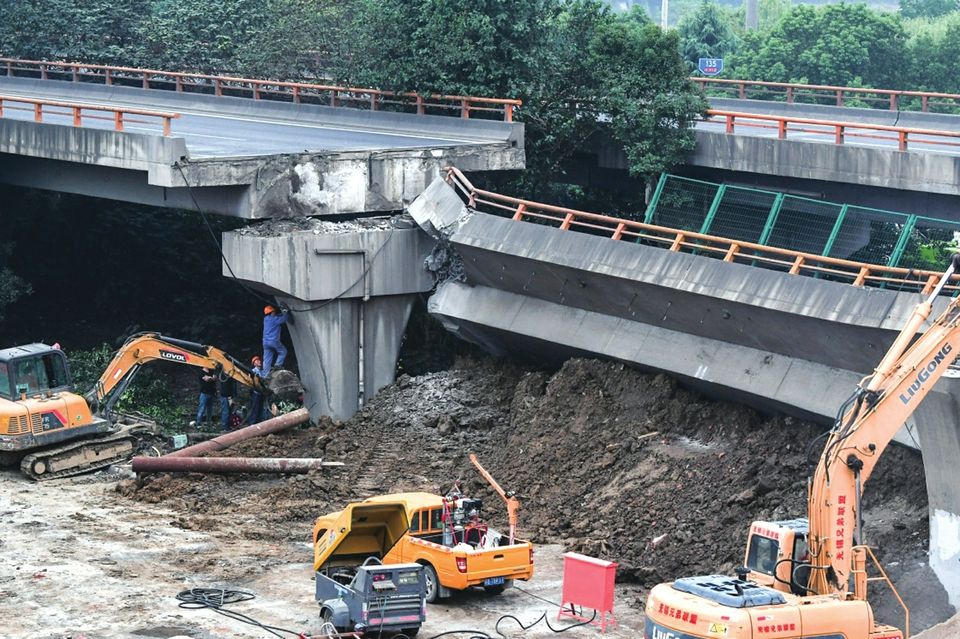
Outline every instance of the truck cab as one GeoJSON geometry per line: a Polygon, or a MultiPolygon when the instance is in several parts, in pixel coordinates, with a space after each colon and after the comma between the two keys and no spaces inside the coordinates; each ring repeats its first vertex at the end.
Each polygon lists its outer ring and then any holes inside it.
{"type": "Polygon", "coordinates": [[[404,505],[399,503],[352,503],[324,522],[324,528],[314,528],[314,568],[316,572],[316,598],[321,608],[320,615],[325,627],[320,634],[330,634],[330,625],[338,632],[391,633],[401,632],[410,637],[416,635],[425,619],[425,583],[422,565],[414,563],[396,563],[387,565],[384,559],[393,547],[404,537],[409,524],[404,505]]]}
{"type": "Polygon", "coordinates": [[[807,540],[809,526],[806,517],[788,520],[774,521],[754,521],[751,525],[746,547],[744,565],[749,571],[747,576],[750,581],[780,591],[802,596],[808,594],[807,587],[810,575],[810,567],[807,540]]]}

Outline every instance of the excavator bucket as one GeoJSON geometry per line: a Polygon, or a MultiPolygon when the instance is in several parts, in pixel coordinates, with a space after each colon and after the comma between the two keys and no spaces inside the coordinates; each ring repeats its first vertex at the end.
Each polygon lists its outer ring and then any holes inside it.
{"type": "Polygon", "coordinates": [[[301,399],[304,392],[304,388],[301,381],[297,375],[290,371],[285,369],[273,369],[264,381],[267,388],[273,396],[281,400],[290,401],[296,401],[301,399]]]}

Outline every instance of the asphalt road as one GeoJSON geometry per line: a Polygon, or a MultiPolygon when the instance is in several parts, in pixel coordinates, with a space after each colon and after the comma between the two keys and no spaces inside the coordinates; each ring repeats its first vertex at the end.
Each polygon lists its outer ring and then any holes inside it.
{"type": "MultiPolygon", "coordinates": [[[[790,105],[780,102],[715,98],[711,100],[711,109],[772,115],[783,115],[812,119],[882,125],[960,133],[960,116],[914,112],[899,112],[882,109],[865,109],[798,104],[790,105]]],[[[910,134],[908,138],[908,150],[960,156],[960,137],[933,136],[910,134]]],[[[881,148],[898,148],[897,133],[864,129],[846,128],[844,144],[881,148]]],[[[835,144],[835,127],[806,124],[788,124],[787,140],[835,144]]],[[[777,122],[743,119],[737,119],[735,123],[735,134],[745,136],[778,137],[777,122]]],[[[697,130],[717,132],[725,132],[725,119],[717,119],[713,121],[697,123],[697,130]]]]}
{"type": "MultiPolygon", "coordinates": [[[[464,144],[476,143],[476,139],[416,135],[374,130],[370,128],[334,126],[321,121],[311,122],[285,120],[272,116],[225,114],[187,108],[174,110],[182,115],[172,123],[172,136],[185,138],[191,158],[215,158],[309,152],[382,150],[420,148],[441,148],[464,144]]],[[[59,82],[52,82],[42,90],[25,90],[21,87],[7,87],[0,78],[0,95],[71,101],[57,93],[59,82]]],[[[155,117],[127,116],[125,130],[140,133],[161,133],[162,121],[155,117]]],[[[26,120],[33,120],[32,105],[4,102],[3,117],[26,120]]],[[[85,98],[79,103],[141,108],[168,111],[172,109],[114,99],[94,100],[85,98]]],[[[113,129],[112,113],[89,112],[97,117],[88,117],[85,111],[83,125],[92,128],[113,129]]],[[[44,121],[56,124],[71,124],[72,116],[68,109],[44,108],[44,121]]]]}

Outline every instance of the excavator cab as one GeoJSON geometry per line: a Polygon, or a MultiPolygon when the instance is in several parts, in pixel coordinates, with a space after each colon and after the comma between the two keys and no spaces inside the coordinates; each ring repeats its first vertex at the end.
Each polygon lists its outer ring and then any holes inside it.
{"type": "Polygon", "coordinates": [[[754,582],[780,591],[802,596],[807,594],[807,587],[810,574],[809,554],[807,545],[808,519],[794,519],[773,522],[757,521],[752,523],[748,538],[744,565],[749,570],[748,579],[754,582]]]}
{"type": "Polygon", "coordinates": [[[0,397],[10,400],[18,400],[22,398],[73,390],[67,359],[61,350],[40,343],[0,350],[0,397]]]}

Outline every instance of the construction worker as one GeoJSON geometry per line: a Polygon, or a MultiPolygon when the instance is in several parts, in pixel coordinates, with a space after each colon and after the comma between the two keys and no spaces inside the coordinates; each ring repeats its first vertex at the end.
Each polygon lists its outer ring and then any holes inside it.
{"type": "Polygon", "coordinates": [[[263,344],[263,377],[267,377],[275,364],[277,368],[282,368],[287,354],[287,350],[280,340],[282,325],[288,322],[290,311],[278,309],[268,304],[264,309],[263,334],[262,340],[263,344]]]}
{"type": "Polygon", "coordinates": [[[219,387],[221,414],[221,431],[226,432],[230,430],[231,424],[231,406],[236,395],[236,383],[235,379],[221,371],[218,379],[219,387]]]}
{"type": "Polygon", "coordinates": [[[208,368],[203,368],[199,375],[200,396],[196,419],[191,425],[195,425],[199,427],[205,418],[211,422],[214,418],[214,401],[216,394],[216,384],[217,378],[212,369],[208,368]]]}
{"type": "MultiPolygon", "coordinates": [[[[252,425],[263,421],[263,395],[254,389],[251,393],[251,406],[245,422],[252,425]]],[[[263,378],[262,367],[262,359],[258,356],[253,356],[251,360],[253,374],[259,377],[263,378]]]]}

